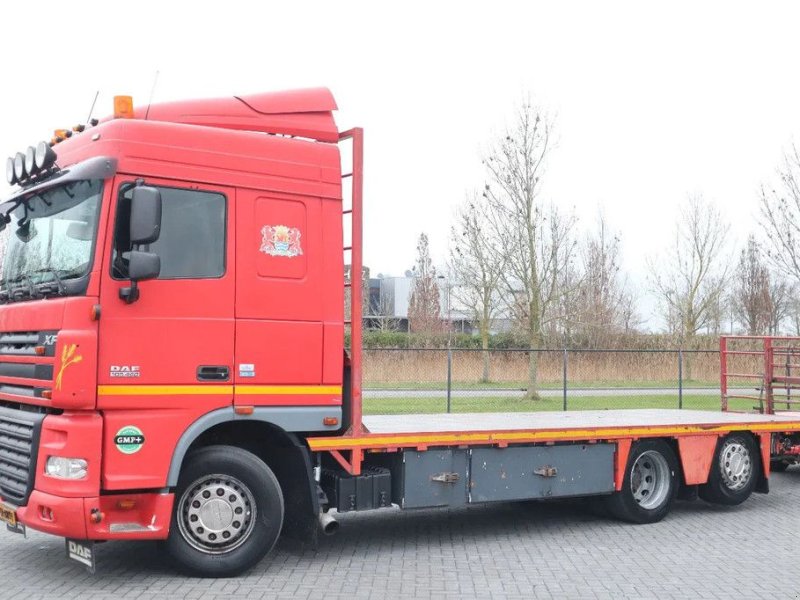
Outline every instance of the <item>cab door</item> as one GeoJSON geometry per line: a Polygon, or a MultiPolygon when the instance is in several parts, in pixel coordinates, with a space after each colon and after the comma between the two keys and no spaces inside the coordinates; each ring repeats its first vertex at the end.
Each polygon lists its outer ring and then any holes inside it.
{"type": "Polygon", "coordinates": [[[233,388],[235,263],[234,258],[235,190],[229,188],[147,178],[143,184],[158,189],[162,199],[162,220],[159,240],[141,249],[158,254],[162,266],[157,279],[139,282],[139,298],[129,305],[120,298],[120,289],[128,287],[126,254],[131,248],[128,237],[131,192],[135,184],[134,177],[118,177],[112,199],[100,295],[98,378],[98,408],[105,411],[104,459],[106,476],[105,487],[110,490],[130,484],[129,478],[135,476],[138,485],[162,485],[154,475],[161,470],[179,436],[198,416],[233,403],[233,388]],[[115,441],[118,433],[139,435],[144,441],[135,451],[135,465],[131,460],[130,447],[119,448],[115,441]]]}

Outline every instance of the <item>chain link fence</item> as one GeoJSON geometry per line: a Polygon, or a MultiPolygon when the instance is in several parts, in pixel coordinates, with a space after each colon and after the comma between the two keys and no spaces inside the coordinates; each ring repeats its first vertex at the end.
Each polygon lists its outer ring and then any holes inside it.
{"type": "MultiPolygon", "coordinates": [[[[720,410],[719,369],[719,353],[715,351],[659,350],[508,350],[438,349],[364,349],[364,414],[395,414],[461,412],[514,412],[638,408],[664,408],[720,410]],[[531,367],[536,369],[536,387],[529,386],[531,367]]],[[[736,410],[751,410],[752,406],[742,404],[729,407],[736,410]]]]}

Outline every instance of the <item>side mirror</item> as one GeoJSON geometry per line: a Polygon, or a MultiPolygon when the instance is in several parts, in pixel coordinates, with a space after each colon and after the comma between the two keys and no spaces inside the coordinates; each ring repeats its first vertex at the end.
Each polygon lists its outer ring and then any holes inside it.
{"type": "Polygon", "coordinates": [[[158,189],[142,185],[138,185],[133,188],[130,205],[130,241],[133,248],[129,253],[128,276],[130,280],[130,286],[119,289],[119,296],[124,302],[131,304],[139,299],[139,293],[138,282],[143,280],[157,278],[160,272],[160,259],[157,254],[140,250],[140,246],[152,243],[158,240],[160,233],[162,214],[162,199],[158,189]]]}
{"type": "Polygon", "coordinates": [[[139,289],[137,284],[139,281],[157,278],[160,272],[160,257],[154,253],[132,250],[129,254],[129,259],[128,270],[131,283],[129,287],[121,288],[119,291],[120,298],[129,304],[135,302],[139,297],[139,289]]]}
{"type": "Polygon", "coordinates": [[[161,195],[158,189],[146,186],[138,186],[133,189],[131,200],[130,215],[130,240],[132,245],[140,245],[153,243],[159,238],[161,225],[162,205],[161,195]]]}
{"type": "Polygon", "coordinates": [[[156,278],[160,272],[160,257],[154,253],[133,250],[129,254],[129,276],[132,281],[139,281],[156,278]]]}

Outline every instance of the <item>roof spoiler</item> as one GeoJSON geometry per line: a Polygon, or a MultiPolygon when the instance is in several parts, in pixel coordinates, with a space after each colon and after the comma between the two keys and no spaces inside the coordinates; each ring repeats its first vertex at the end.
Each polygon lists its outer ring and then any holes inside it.
{"type": "Polygon", "coordinates": [[[215,99],[204,99],[172,102],[137,108],[133,118],[140,119],[260,132],[308,138],[323,142],[336,143],[340,137],[332,112],[338,108],[333,96],[328,88],[312,88],[215,99]]]}

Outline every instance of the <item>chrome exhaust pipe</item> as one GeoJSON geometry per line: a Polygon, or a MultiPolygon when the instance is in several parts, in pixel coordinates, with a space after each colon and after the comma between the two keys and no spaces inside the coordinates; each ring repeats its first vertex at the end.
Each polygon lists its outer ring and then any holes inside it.
{"type": "Polygon", "coordinates": [[[322,532],[326,535],[333,535],[339,528],[339,522],[328,512],[324,512],[319,514],[319,521],[322,532]]]}

